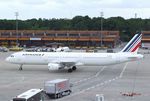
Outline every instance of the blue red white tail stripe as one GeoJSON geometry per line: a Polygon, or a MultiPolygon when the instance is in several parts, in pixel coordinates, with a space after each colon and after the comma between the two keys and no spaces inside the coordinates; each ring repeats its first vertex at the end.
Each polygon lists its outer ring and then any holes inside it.
{"type": "MultiPolygon", "coordinates": [[[[140,34],[138,34],[136,38],[132,41],[126,49],[127,49],[126,52],[135,52],[133,51],[134,49],[134,48],[138,46],[138,45],[141,41],[142,35],[140,34]]],[[[125,51],[124,50],[124,52],[125,52],[125,51]]]]}
{"type": "Polygon", "coordinates": [[[137,52],[138,48],[140,47],[142,36],[141,32],[140,34],[135,34],[135,35],[123,49],[121,52],[137,52]]]}

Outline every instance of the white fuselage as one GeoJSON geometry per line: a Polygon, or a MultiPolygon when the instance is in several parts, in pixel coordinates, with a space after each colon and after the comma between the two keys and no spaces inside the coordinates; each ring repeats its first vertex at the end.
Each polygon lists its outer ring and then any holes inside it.
{"type": "Polygon", "coordinates": [[[100,66],[116,64],[125,62],[139,60],[137,59],[143,58],[143,55],[139,54],[127,53],[123,52],[125,53],[119,52],[121,53],[84,53],[64,52],[56,52],[58,53],[52,52],[47,52],[49,53],[43,52],[18,52],[13,54],[5,60],[11,63],[18,64],[22,64],[22,65],[26,64],[33,65],[47,65],[52,62],[56,62],[55,61],[59,63],[60,60],[60,62],[65,61],[73,61],[82,63],[83,65],[94,66],[100,66]]]}

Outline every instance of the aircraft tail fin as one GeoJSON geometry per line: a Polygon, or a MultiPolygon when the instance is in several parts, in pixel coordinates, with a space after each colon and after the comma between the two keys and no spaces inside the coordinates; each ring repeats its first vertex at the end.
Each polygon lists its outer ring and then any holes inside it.
{"type": "Polygon", "coordinates": [[[143,33],[137,33],[139,34],[135,34],[134,36],[127,44],[120,52],[130,52],[137,53],[138,50],[141,44],[142,34],[143,33]]]}

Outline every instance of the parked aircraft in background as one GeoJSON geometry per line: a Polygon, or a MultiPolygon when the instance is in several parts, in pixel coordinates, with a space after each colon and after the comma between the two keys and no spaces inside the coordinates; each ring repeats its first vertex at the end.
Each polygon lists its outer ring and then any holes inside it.
{"type": "Polygon", "coordinates": [[[29,48],[24,51],[31,52],[70,52],[72,50],[68,47],[62,47],[56,48],[42,47],[36,47],[32,48],[29,48]]]}
{"type": "Polygon", "coordinates": [[[137,52],[140,46],[142,35],[140,32],[139,34],[135,34],[135,35],[129,42],[120,52],[116,53],[84,53],[66,52],[18,52],[13,54],[6,59],[6,61],[15,64],[19,64],[20,66],[19,70],[22,70],[22,66],[25,65],[47,65],[49,70],[56,70],[63,69],[67,68],[69,73],[77,69],[76,67],[79,66],[104,66],[117,64],[126,62],[138,60],[144,57],[140,54],[137,54],[137,52]]]}
{"type": "Polygon", "coordinates": [[[69,47],[60,47],[56,49],[55,52],[70,52],[71,51],[69,47]]]}

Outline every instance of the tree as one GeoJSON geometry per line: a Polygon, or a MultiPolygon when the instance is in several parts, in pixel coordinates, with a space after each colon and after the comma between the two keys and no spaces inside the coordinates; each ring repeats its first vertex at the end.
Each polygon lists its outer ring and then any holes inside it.
{"type": "Polygon", "coordinates": [[[90,30],[91,28],[91,18],[87,16],[83,17],[81,16],[77,16],[73,18],[71,22],[72,26],[72,29],[77,30],[90,30]]]}

